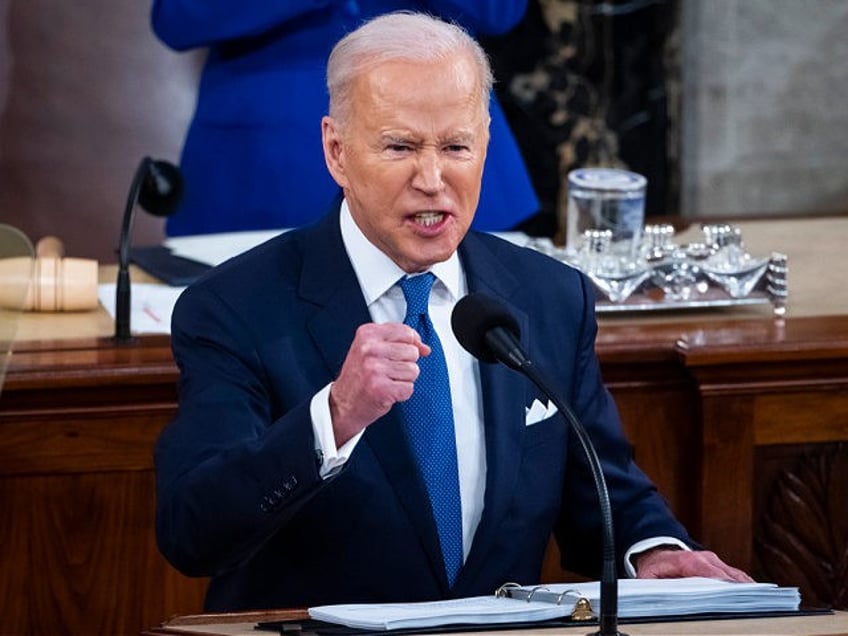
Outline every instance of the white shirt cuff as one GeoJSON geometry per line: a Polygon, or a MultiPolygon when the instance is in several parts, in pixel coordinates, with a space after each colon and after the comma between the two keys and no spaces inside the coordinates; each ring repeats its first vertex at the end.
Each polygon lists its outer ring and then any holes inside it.
{"type": "Polygon", "coordinates": [[[630,578],[636,578],[637,574],[631,559],[636,555],[661,545],[668,545],[680,548],[687,551],[691,550],[688,546],[677,538],[660,536],[642,540],[638,542],[629,548],[625,555],[624,562],[625,571],[630,578]]]}
{"type": "Polygon", "coordinates": [[[315,442],[315,449],[322,459],[322,463],[319,469],[319,474],[323,480],[336,473],[346,463],[363,433],[364,429],[343,444],[340,448],[336,447],[329,401],[330,389],[333,383],[330,383],[313,396],[310,405],[310,412],[315,442]]]}

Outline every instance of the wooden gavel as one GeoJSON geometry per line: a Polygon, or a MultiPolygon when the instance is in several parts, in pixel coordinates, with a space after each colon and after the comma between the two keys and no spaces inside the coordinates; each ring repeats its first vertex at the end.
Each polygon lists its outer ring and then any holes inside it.
{"type": "Polygon", "coordinates": [[[36,244],[36,258],[18,257],[0,259],[0,307],[28,311],[50,312],[73,311],[85,311],[97,308],[99,302],[97,290],[98,278],[98,262],[92,259],[64,258],[64,246],[58,238],[47,235],[36,244]],[[29,278],[29,283],[25,296],[21,293],[29,278]]]}

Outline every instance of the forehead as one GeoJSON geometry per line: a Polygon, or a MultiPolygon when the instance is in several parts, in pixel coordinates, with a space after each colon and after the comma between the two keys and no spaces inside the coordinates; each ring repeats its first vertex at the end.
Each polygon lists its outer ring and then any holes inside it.
{"type": "Polygon", "coordinates": [[[360,76],[353,84],[352,103],[355,114],[354,119],[366,125],[404,125],[421,124],[427,126],[440,122],[444,125],[472,128],[488,121],[478,69],[469,55],[458,55],[449,59],[429,61],[391,61],[378,64],[360,76]]]}

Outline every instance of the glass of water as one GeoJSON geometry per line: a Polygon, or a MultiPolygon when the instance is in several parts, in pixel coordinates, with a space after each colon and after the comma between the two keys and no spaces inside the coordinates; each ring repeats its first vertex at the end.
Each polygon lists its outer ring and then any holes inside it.
{"type": "Polygon", "coordinates": [[[577,254],[585,247],[581,244],[587,230],[608,231],[612,233],[608,251],[609,255],[617,258],[624,264],[632,264],[639,256],[644,217],[646,178],[634,172],[608,168],[582,168],[570,172],[568,176],[568,202],[566,214],[566,249],[568,253],[577,254]]]}

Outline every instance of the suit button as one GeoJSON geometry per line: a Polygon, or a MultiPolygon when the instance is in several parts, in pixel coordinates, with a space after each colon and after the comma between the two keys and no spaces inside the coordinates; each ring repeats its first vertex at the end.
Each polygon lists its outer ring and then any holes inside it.
{"type": "Polygon", "coordinates": [[[269,513],[273,511],[280,504],[281,498],[273,494],[264,497],[260,505],[260,509],[262,512],[269,513]]]}

